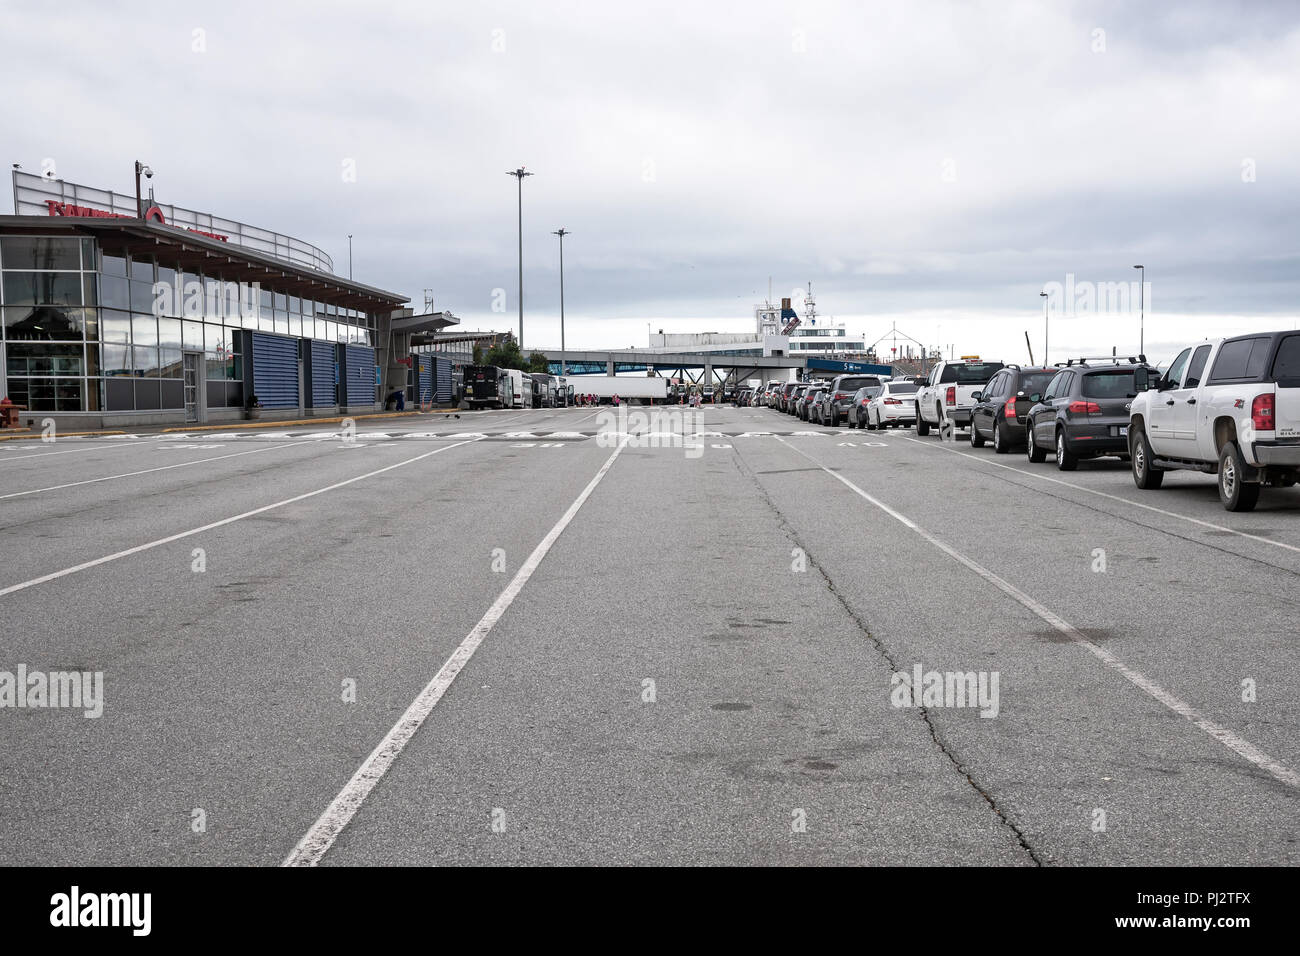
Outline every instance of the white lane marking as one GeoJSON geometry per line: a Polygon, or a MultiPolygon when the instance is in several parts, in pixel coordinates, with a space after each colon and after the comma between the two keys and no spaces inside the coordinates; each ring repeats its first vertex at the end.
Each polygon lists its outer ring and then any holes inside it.
{"type": "MultiPolygon", "coordinates": [[[[158,441],[139,440],[110,444],[88,446],[59,451],[44,452],[0,459],[0,463],[35,458],[89,451],[129,447],[137,447],[143,445],[161,445],[158,441]]],[[[72,439],[64,439],[68,441],[72,439]]]]}
{"type": "Polygon", "coordinates": [[[431,713],[441,698],[512,603],[556,541],[610,469],[627,443],[622,441],[556,524],[534,550],[496,600],[367,758],[283,862],[282,866],[314,866],[320,861],[431,713]]]}
{"type": "Polygon", "coordinates": [[[54,580],[133,555],[304,500],[407,465],[458,446],[471,443],[467,441],[443,446],[415,457],[309,492],[276,502],[195,528],[152,541],[26,581],[0,589],[1,597],[54,580]]]}
{"type": "Polygon", "coordinates": [[[1135,501],[1124,497],[1100,491],[1028,470],[1017,468],[954,449],[946,448],[913,438],[898,436],[904,440],[932,448],[936,448],[954,454],[1030,477],[1053,483],[1184,521],[1217,531],[1228,533],[1295,552],[1300,552],[1300,547],[1283,542],[1270,539],[1135,501]]]}
{"type": "Polygon", "coordinates": [[[1241,737],[1203,716],[1188,704],[1167,691],[1140,672],[1129,667],[1113,654],[1087,639],[1080,631],[1007,581],[960,553],[902,514],[875,498],[848,479],[830,470],[815,459],[782,439],[777,438],[858,495],[917,534],[928,542],[996,587],[1071,640],[1085,648],[1103,663],[1115,670],[1137,687],[1248,761],[1267,772],[1281,782],[1300,789],[1300,775],[1241,737]]]}
{"type": "MultiPolygon", "coordinates": [[[[22,497],[44,492],[58,490],[123,478],[138,476],[151,473],[186,467],[198,464],[265,452],[281,448],[301,446],[312,442],[295,442],[224,455],[198,459],[127,473],[108,476],[0,495],[0,500],[22,497]]],[[[192,447],[210,447],[180,445],[167,447],[182,449],[192,447]]]]}

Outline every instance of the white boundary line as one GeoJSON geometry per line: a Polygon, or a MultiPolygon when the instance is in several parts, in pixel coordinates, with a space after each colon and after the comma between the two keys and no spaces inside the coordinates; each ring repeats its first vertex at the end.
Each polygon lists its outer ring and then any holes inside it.
{"type": "MultiPolygon", "coordinates": [[[[0,463],[88,451],[161,444],[161,442],[144,439],[104,444],[96,444],[59,451],[50,451],[33,454],[12,456],[0,456],[0,463]]],[[[61,439],[65,442],[75,439],[61,439]]]]}
{"type": "Polygon", "coordinates": [[[872,496],[845,477],[830,470],[823,464],[782,439],[778,439],[858,495],[917,534],[931,544],[993,585],[1075,643],[1080,645],[1109,667],[1115,670],[1141,690],[1181,716],[1237,754],[1283,783],[1300,789],[1300,775],[1265,753],[1254,745],[1200,714],[1188,704],[1167,691],[1141,673],[1129,667],[1113,654],[1090,641],[1077,629],[1007,581],[957,551],[902,514],[872,496]]]}
{"type": "Polygon", "coordinates": [[[607,473],[625,446],[625,440],[616,448],[596,474],[534,550],[496,600],[358,769],[283,862],[282,866],[314,866],[318,864],[419,729],[455,679],[528,581],[556,541],[607,473]]]}
{"type": "Polygon", "coordinates": [[[107,481],[185,467],[198,464],[259,453],[280,448],[293,447],[315,443],[315,441],[299,441],[235,453],[186,461],[129,473],[106,476],[42,488],[0,495],[0,500],[6,500],[35,494],[107,481]]]}
{"type": "Polygon", "coordinates": [[[965,457],[981,463],[998,467],[1019,474],[1060,485],[1163,515],[1198,525],[1210,529],[1235,535],[1295,552],[1300,553],[1300,547],[1283,542],[1248,533],[1149,505],[1116,495],[1092,489],[1066,481],[1008,465],[975,455],[905,436],[899,436],[902,440],[965,457]]]}
{"type": "Polygon", "coordinates": [[[312,491],[289,498],[198,527],[159,539],[0,589],[1,597],[48,582],[211,530],[334,490],[424,459],[452,448],[471,443],[466,441],[440,447],[412,458],[312,491]]]}

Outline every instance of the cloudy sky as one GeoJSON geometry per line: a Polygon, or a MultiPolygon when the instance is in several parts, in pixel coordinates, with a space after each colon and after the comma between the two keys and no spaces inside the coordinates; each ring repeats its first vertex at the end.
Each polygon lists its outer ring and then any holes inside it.
{"type": "MultiPolygon", "coordinates": [[[[355,278],[423,300],[425,287],[471,329],[516,327],[516,183],[505,172],[522,164],[536,174],[524,182],[525,346],[559,342],[557,227],[573,231],[564,248],[569,347],[645,345],[647,326],[673,331],[748,331],[755,301],[812,282],[820,310],[873,342],[893,326],[925,342],[1022,361],[1026,328],[1041,359],[1043,287],[1135,281],[1134,263],[1148,266],[1147,351],[1152,355],[1215,332],[1292,326],[1300,312],[1300,10],[1290,3],[1201,3],[753,3],[289,3],[5,3],[5,94],[0,101],[8,160],[35,172],[49,159],[64,179],[128,192],[135,158],[153,165],[157,198],[285,232],[324,247],[346,275],[348,234],[353,233],[355,278]]],[[[1052,356],[1137,349],[1137,316],[1062,302],[1052,322],[1052,356]]]]}

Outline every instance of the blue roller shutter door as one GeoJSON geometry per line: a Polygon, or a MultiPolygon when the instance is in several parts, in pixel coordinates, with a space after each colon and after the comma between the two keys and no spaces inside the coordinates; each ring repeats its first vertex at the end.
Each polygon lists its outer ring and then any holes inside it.
{"type": "Polygon", "coordinates": [[[337,357],[335,343],[313,340],[310,343],[311,351],[311,367],[312,371],[311,394],[312,406],[318,408],[336,406],[336,397],[337,357]]]}
{"type": "Polygon", "coordinates": [[[346,400],[341,403],[350,406],[373,406],[375,402],[375,390],[376,374],[373,349],[359,346],[345,345],[344,350],[345,377],[342,386],[346,400]]]}
{"type": "Polygon", "coordinates": [[[298,339],[280,336],[253,333],[253,386],[255,395],[265,408],[298,408],[299,402],[298,339]]]}
{"type": "Polygon", "coordinates": [[[449,403],[452,398],[452,368],[450,359],[439,357],[435,358],[436,366],[436,383],[434,400],[438,403],[449,403]]]}
{"type": "Polygon", "coordinates": [[[435,359],[431,356],[420,356],[419,385],[418,402],[423,403],[433,402],[434,398],[434,369],[435,359]]]}

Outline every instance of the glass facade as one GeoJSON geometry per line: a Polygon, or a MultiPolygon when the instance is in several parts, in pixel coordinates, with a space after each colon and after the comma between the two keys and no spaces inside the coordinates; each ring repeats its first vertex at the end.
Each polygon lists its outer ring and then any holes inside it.
{"type": "Polygon", "coordinates": [[[376,317],[263,287],[257,296],[253,289],[180,268],[166,259],[101,252],[91,239],[61,236],[0,236],[0,347],[5,359],[5,395],[34,412],[154,411],[183,409],[183,351],[203,352],[208,408],[243,407],[245,329],[340,343],[372,345],[376,317]],[[170,293],[155,293],[155,283],[166,283],[170,293]]]}

